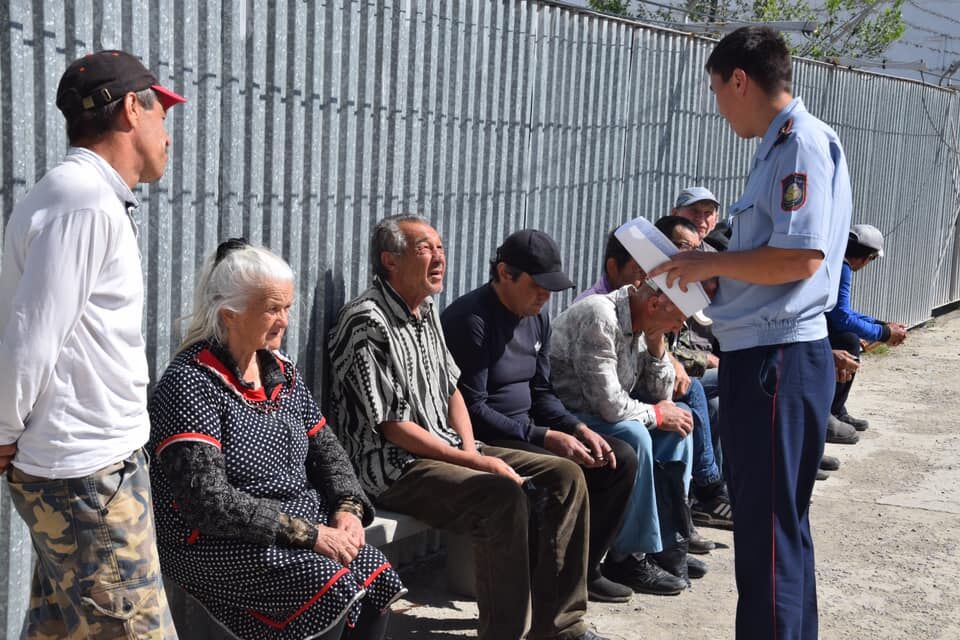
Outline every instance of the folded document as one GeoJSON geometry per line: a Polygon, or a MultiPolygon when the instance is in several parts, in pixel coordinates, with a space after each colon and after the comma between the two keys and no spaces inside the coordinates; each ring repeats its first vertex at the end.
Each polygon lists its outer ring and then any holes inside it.
{"type": "MultiPolygon", "coordinates": [[[[616,236],[640,267],[647,273],[664,262],[679,251],[672,242],[650,222],[643,218],[637,218],[624,224],[615,231],[616,236]]],[[[653,280],[683,312],[688,317],[709,305],[710,301],[700,283],[688,284],[686,293],[682,291],[676,283],[671,287],[666,286],[666,275],[660,275],[653,280]]]]}

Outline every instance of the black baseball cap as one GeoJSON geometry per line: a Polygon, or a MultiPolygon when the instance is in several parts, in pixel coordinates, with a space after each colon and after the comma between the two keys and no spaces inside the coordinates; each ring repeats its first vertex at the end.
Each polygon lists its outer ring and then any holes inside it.
{"type": "Polygon", "coordinates": [[[126,94],[152,88],[164,110],[187,101],[184,97],[160,85],[155,75],[134,56],[120,50],[104,50],[81,57],[69,65],[60,80],[57,92],[56,105],[69,121],[85,111],[101,107],[123,98],[126,94]]]}
{"type": "Polygon", "coordinates": [[[514,233],[507,237],[497,251],[495,261],[505,263],[530,275],[537,284],[550,291],[561,291],[576,286],[563,271],[559,248],[550,236],[540,231],[532,229],[526,229],[514,233]]]}

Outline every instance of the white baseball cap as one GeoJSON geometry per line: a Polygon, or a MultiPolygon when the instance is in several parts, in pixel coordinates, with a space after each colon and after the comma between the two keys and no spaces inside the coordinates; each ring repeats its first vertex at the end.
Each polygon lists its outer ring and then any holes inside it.
{"type": "Polygon", "coordinates": [[[704,201],[711,201],[719,207],[719,201],[713,193],[705,187],[696,186],[687,188],[680,192],[676,200],[675,207],[682,207],[689,206],[697,202],[704,201]]]}
{"type": "Polygon", "coordinates": [[[884,256],[883,245],[883,234],[875,227],[868,224],[858,224],[851,227],[849,234],[849,238],[859,244],[877,252],[878,257],[884,256]]]}

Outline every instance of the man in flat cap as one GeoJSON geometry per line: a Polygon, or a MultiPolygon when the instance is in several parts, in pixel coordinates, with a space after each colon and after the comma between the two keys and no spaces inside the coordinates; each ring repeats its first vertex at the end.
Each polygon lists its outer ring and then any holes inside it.
{"type": "MultiPolygon", "coordinates": [[[[906,339],[906,327],[902,324],[883,321],[856,311],[851,307],[851,278],[853,273],[862,269],[884,254],[882,233],[874,226],[867,224],[859,224],[851,226],[841,272],[836,306],[826,314],[829,337],[833,350],[845,352],[858,363],[861,350],[861,341],[885,343],[896,347],[906,339]]],[[[845,369],[838,366],[838,379],[828,422],[827,441],[843,444],[854,444],[860,439],[856,432],[866,430],[869,425],[867,420],[853,417],[848,413],[845,405],[852,385],[856,369],[852,367],[845,369]]]]}
{"type": "Polygon", "coordinates": [[[186,99],[165,88],[137,58],[120,51],[100,51],[71,63],[60,80],[55,102],[65,117],[70,147],[63,161],[48,172],[14,208],[5,231],[0,286],[0,368],[8,378],[0,388],[0,472],[6,471],[12,500],[28,527],[38,556],[24,637],[176,638],[165,598],[156,549],[146,457],[141,449],[150,435],[146,399],[148,370],[141,331],[143,287],[136,229],[130,212],[140,204],[132,191],[138,183],[156,182],[164,173],[170,139],[163,124],[167,110],[186,99]]]}

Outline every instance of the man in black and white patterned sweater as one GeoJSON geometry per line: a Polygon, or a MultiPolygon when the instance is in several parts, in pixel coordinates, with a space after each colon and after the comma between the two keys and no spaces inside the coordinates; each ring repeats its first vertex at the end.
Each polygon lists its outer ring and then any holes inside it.
{"type": "Polygon", "coordinates": [[[412,516],[432,526],[470,536],[474,544],[480,640],[520,640],[526,631],[528,614],[531,620],[528,639],[603,640],[585,625],[587,545],[589,511],[584,476],[578,465],[562,458],[482,445],[475,441],[467,408],[456,384],[460,373],[446,346],[433,297],[442,290],[446,261],[440,237],[425,219],[408,214],[383,219],[375,226],[371,242],[372,285],[342,309],[330,337],[331,375],[331,406],[341,441],[353,461],[364,488],[382,507],[412,516]],[[531,537],[536,553],[531,562],[531,537]]]}

